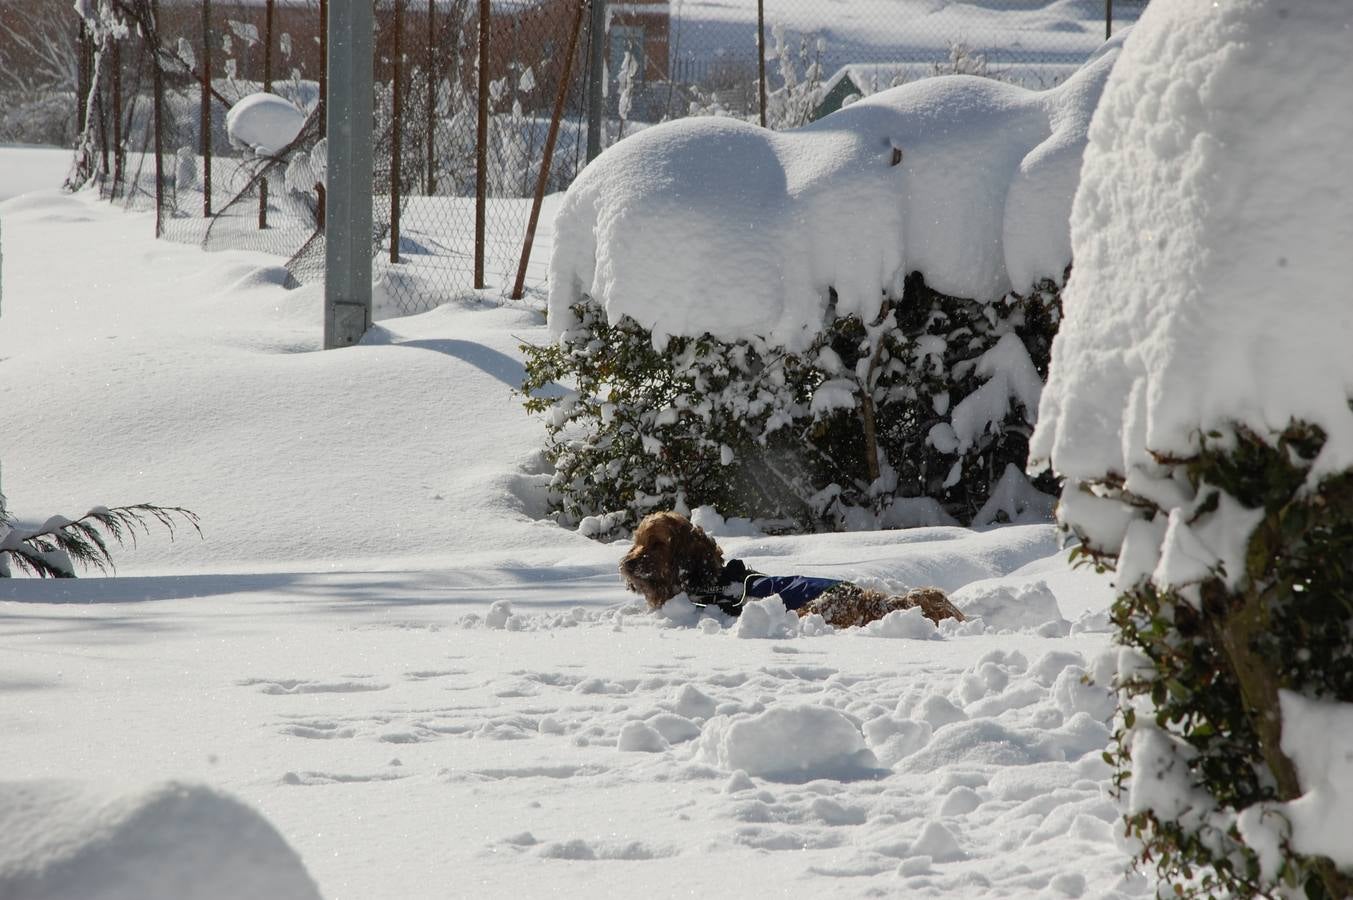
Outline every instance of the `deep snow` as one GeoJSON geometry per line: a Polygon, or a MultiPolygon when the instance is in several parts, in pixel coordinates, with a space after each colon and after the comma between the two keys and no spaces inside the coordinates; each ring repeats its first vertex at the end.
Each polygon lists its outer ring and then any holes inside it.
{"type": "MultiPolygon", "coordinates": [[[[937,583],[986,621],[926,634],[901,621],[875,631],[753,639],[755,630],[710,619],[688,625],[642,612],[614,573],[621,551],[539,521],[542,425],[526,416],[511,389],[522,376],[518,342],[547,339],[539,305],[472,299],[384,324],[359,348],[319,353],[319,291],[284,291],[277,259],[240,252],[212,253],[152,240],[149,219],[48,190],[3,203],[6,272],[0,335],[0,455],[12,511],[25,520],[138,500],[187,505],[202,516],[206,540],[153,533],[119,553],[120,578],[0,582],[0,763],[8,780],[79,779],[94,792],[136,798],[169,779],[225,790],[268,818],[328,897],[703,895],[1111,896],[1149,893],[1145,879],[1127,877],[1100,752],[1108,739],[1108,696],[1081,675],[1108,670],[1104,580],[1069,567],[1048,524],[978,532],[949,528],[785,538],[721,537],[729,552],[768,568],[851,578],[884,588],[937,583]]],[[[33,855],[0,870],[0,895],[11,881],[33,855]]]]}

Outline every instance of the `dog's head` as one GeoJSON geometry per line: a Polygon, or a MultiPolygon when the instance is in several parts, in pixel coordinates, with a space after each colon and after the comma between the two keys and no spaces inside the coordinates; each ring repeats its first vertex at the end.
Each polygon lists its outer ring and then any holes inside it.
{"type": "Polygon", "coordinates": [[[677,594],[688,590],[711,591],[716,588],[723,563],[722,553],[716,543],[699,527],[692,524],[685,516],[672,512],[662,512],[648,515],[636,529],[633,545],[620,562],[620,574],[629,589],[644,596],[652,608],[656,609],[677,594]]]}

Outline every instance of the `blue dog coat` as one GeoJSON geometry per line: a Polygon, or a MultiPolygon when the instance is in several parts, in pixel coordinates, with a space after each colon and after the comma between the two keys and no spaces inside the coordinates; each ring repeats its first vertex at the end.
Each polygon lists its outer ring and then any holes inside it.
{"type": "Polygon", "coordinates": [[[770,576],[752,574],[745,579],[743,596],[738,602],[739,607],[749,599],[762,599],[779,594],[787,610],[796,610],[804,606],[830,588],[842,583],[838,580],[816,577],[794,576],[770,576]]]}
{"type": "Polygon", "coordinates": [[[712,595],[692,597],[692,601],[699,606],[715,605],[729,615],[738,616],[747,600],[763,599],[778,595],[788,610],[798,610],[829,589],[844,582],[834,579],[799,576],[771,576],[748,570],[741,560],[733,559],[726,564],[721,572],[718,592],[712,595]]]}

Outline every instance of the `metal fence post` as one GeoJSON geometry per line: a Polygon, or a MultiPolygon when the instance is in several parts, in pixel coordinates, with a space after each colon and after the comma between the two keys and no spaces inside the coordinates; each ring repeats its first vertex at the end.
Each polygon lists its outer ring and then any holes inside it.
{"type": "Polygon", "coordinates": [[[605,46],[605,27],[606,21],[605,0],[591,0],[591,16],[589,26],[589,43],[590,53],[588,83],[588,112],[586,160],[590,163],[602,150],[602,133],[604,126],[605,46]]]}
{"type": "Polygon", "coordinates": [[[428,0],[427,11],[427,42],[424,66],[426,83],[425,108],[426,130],[426,168],[424,182],[424,195],[431,196],[435,195],[436,184],[434,163],[437,125],[436,118],[436,103],[438,86],[436,77],[435,46],[436,41],[435,18],[435,0],[428,0]]]}
{"type": "Polygon", "coordinates": [[[486,219],[488,121],[491,7],[490,0],[479,0],[478,90],[476,156],[476,199],[475,212],[474,289],[485,288],[485,241],[486,219]]]}
{"type": "Polygon", "coordinates": [[[210,19],[210,0],[202,0],[202,40],[200,110],[199,108],[200,149],[203,159],[203,218],[212,218],[212,132],[211,101],[211,53],[212,35],[210,19]]]}
{"type": "Polygon", "coordinates": [[[155,184],[155,238],[160,238],[163,234],[163,219],[165,202],[164,191],[165,181],[163,167],[163,147],[164,125],[163,109],[164,101],[159,4],[159,0],[151,0],[152,33],[146,36],[151,43],[152,86],[153,92],[153,137],[155,184]]]}
{"type": "Polygon", "coordinates": [[[373,13],[370,0],[332,0],[328,10],[326,128],[327,153],[326,180],[326,239],[324,348],[329,349],[356,344],[371,324],[372,213],[373,13]]]}
{"type": "Polygon", "coordinates": [[[114,159],[112,186],[109,196],[115,198],[119,196],[120,187],[124,177],[126,157],[123,137],[122,41],[115,37],[110,40],[112,51],[112,108],[111,112],[113,128],[112,139],[114,159]]]}
{"type": "Polygon", "coordinates": [[[391,155],[390,170],[390,248],[389,259],[391,263],[399,263],[400,227],[400,209],[402,197],[402,151],[403,102],[402,91],[403,65],[403,0],[394,0],[394,25],[391,79],[392,85],[391,155]]]}
{"type": "Polygon", "coordinates": [[[91,70],[91,62],[86,20],[82,17],[78,21],[76,44],[78,56],[77,66],[76,113],[76,132],[82,137],[85,131],[91,70]]]}
{"type": "Polygon", "coordinates": [[[757,30],[758,73],[759,117],[760,126],[764,128],[767,124],[767,102],[765,60],[764,0],[757,0],[757,30]]]}
{"type": "Polygon", "coordinates": [[[547,188],[555,145],[569,91],[574,57],[576,53],[586,0],[578,0],[578,6],[571,31],[540,168],[518,270],[514,286],[510,295],[511,299],[522,299],[527,267],[529,261],[544,195],[547,188]]]}
{"type": "MultiPolygon", "coordinates": [[[[263,35],[264,47],[263,84],[263,92],[272,93],[272,63],[273,29],[275,6],[275,0],[266,0],[263,35]]],[[[259,182],[259,190],[258,229],[267,229],[268,189],[268,182],[265,175],[259,182]]]]}

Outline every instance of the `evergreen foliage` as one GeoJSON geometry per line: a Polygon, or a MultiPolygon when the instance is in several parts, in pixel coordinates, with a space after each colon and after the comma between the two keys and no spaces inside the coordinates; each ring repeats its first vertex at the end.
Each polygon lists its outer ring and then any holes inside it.
{"type": "Polygon", "coordinates": [[[56,515],[34,530],[16,529],[7,514],[0,494],[0,578],[11,576],[11,564],[38,577],[74,578],[76,564],[106,572],[114,568],[109,541],[121,546],[136,543],[137,531],[149,534],[151,521],[157,522],[167,529],[172,540],[177,525],[187,523],[201,536],[197,515],[186,509],[142,504],[114,508],[96,507],[75,521],[56,515]]]}
{"type": "Polygon", "coordinates": [[[611,324],[600,307],[587,297],[573,307],[577,324],[552,345],[527,347],[526,408],[546,415],[549,459],[555,466],[551,500],[561,522],[600,538],[620,535],[650,511],[715,506],[723,515],[755,518],[771,530],[802,531],[848,529],[974,519],[1009,464],[1024,467],[1037,399],[1013,395],[1004,375],[982,362],[1008,334],[1017,340],[1012,353],[1040,379],[1046,377],[1052,338],[1061,315],[1059,293],[1050,280],[1030,292],[987,303],[940,295],[913,272],[900,299],[883,299],[875,322],[836,316],[831,305],[819,339],[804,352],[790,353],[755,339],[725,342],[709,337],[675,337],[656,348],[650,333],[628,317],[611,324]],[[980,400],[969,406],[960,434],[954,430],[956,409],[970,396],[980,400]],[[542,393],[554,382],[575,388],[561,396],[542,393]]]}
{"type": "MultiPolygon", "coordinates": [[[[1200,529],[1242,507],[1259,518],[1247,541],[1243,573],[1227,573],[1220,563],[1200,583],[1162,589],[1145,579],[1122,593],[1111,610],[1120,643],[1136,652],[1119,664],[1120,724],[1106,760],[1116,767],[1115,790],[1127,804],[1126,829],[1140,841],[1138,856],[1181,896],[1279,897],[1340,898],[1353,894],[1353,878],[1327,858],[1302,856],[1283,832],[1281,864],[1264,866],[1262,855],[1244,841],[1239,825],[1242,811],[1296,799],[1302,793],[1294,766],[1281,745],[1280,689],[1330,701],[1353,702],[1353,472],[1308,484],[1310,468],[1325,439],[1319,428],[1295,422],[1279,434],[1263,436],[1238,426],[1232,434],[1210,433],[1196,457],[1159,460],[1165,477],[1188,487],[1189,503],[1174,510],[1200,529]],[[1182,808],[1166,809],[1134,798],[1134,791],[1159,794],[1158,778],[1172,786],[1182,808]],[[1156,750],[1171,747],[1163,764],[1156,750]]],[[[1142,520],[1162,524],[1171,512],[1116,481],[1078,487],[1127,506],[1142,520]]],[[[1087,544],[1082,552],[1104,568],[1118,559],[1087,544]]]]}

